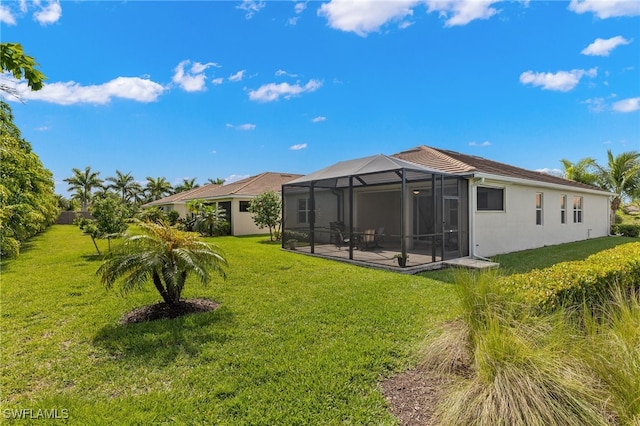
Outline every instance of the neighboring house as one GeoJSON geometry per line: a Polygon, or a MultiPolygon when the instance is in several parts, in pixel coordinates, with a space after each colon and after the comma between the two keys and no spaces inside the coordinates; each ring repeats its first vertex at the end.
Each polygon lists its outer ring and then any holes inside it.
{"type": "Polygon", "coordinates": [[[613,194],[594,187],[547,174],[527,170],[478,157],[441,149],[421,146],[390,156],[380,155],[341,162],[283,185],[283,230],[308,234],[310,252],[318,254],[317,247],[334,245],[349,247],[349,259],[365,261],[373,255],[354,250],[352,246],[367,247],[363,242],[373,230],[384,242],[381,247],[401,253],[413,253],[412,257],[426,263],[468,256],[480,258],[516,251],[604,236],[608,235],[610,228],[609,218],[610,198],[613,194]]]}
{"type": "Polygon", "coordinates": [[[223,185],[209,184],[179,193],[145,204],[142,208],[159,207],[166,212],[173,210],[177,211],[183,219],[189,214],[186,205],[189,200],[201,199],[208,204],[215,204],[220,208],[224,209],[229,222],[231,235],[241,235],[262,234],[266,231],[257,227],[254,222],[251,214],[247,210],[252,199],[261,194],[268,191],[280,192],[282,185],[302,175],[267,172],[241,180],[223,185]]]}

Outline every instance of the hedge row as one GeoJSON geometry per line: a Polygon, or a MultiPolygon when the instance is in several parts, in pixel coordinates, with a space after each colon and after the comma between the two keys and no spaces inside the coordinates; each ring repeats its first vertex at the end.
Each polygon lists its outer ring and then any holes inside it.
{"type": "Polygon", "coordinates": [[[629,243],[594,254],[582,261],[563,262],[548,268],[534,270],[524,274],[517,274],[501,278],[501,283],[507,291],[544,310],[552,310],[559,306],[571,306],[584,303],[595,308],[607,299],[612,285],[617,284],[625,288],[631,288],[640,289],[640,243],[629,243]]]}

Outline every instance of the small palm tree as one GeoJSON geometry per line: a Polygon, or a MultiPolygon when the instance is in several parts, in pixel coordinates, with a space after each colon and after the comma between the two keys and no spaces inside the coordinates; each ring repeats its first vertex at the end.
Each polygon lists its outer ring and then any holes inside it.
{"type": "Polygon", "coordinates": [[[228,264],[218,247],[202,242],[196,234],[181,231],[166,225],[137,221],[141,234],[127,236],[122,246],[99,267],[97,274],[108,289],[123,277],[122,288],[125,292],[142,286],[151,280],[167,305],[174,306],[180,301],[181,294],[189,274],[194,274],[204,286],[211,281],[211,272],[216,272],[225,279],[224,267],[228,264]]]}
{"type": "Polygon", "coordinates": [[[76,168],[72,168],[73,176],[63,180],[69,184],[69,191],[75,191],[74,198],[79,200],[81,203],[81,208],[83,212],[87,211],[89,203],[92,197],[92,191],[97,188],[102,188],[103,180],[99,178],[100,172],[93,172],[90,166],[87,166],[84,171],[76,168]]]}

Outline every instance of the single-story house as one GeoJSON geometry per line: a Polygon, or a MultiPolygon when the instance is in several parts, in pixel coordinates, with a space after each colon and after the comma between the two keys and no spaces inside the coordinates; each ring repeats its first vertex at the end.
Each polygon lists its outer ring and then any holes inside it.
{"type": "Polygon", "coordinates": [[[230,235],[248,235],[265,233],[265,229],[261,229],[256,226],[251,215],[247,210],[252,199],[261,194],[268,191],[273,191],[280,193],[282,185],[302,176],[298,174],[293,174],[266,172],[241,180],[221,185],[209,184],[179,193],[145,204],[142,208],[159,207],[166,212],[173,210],[177,211],[184,219],[189,213],[186,206],[188,201],[198,199],[202,200],[208,204],[215,204],[219,208],[223,208],[230,225],[230,235]]]}
{"type": "Polygon", "coordinates": [[[305,236],[306,240],[302,250],[315,254],[370,263],[393,264],[393,258],[409,256],[408,265],[414,266],[465,257],[481,259],[499,254],[609,235],[611,193],[598,188],[541,172],[531,171],[479,157],[426,146],[420,146],[391,156],[379,155],[340,162],[321,170],[293,180],[282,186],[284,246],[288,235],[305,236]]]}

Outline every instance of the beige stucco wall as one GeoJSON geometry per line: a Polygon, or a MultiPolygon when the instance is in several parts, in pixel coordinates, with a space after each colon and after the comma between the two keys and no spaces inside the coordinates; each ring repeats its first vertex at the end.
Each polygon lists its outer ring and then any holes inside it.
{"type": "Polygon", "coordinates": [[[609,233],[609,205],[608,196],[584,192],[568,187],[564,189],[536,187],[488,180],[480,185],[504,188],[505,210],[501,212],[493,211],[476,211],[475,185],[472,184],[470,192],[473,198],[471,207],[473,217],[471,225],[475,230],[475,238],[471,239],[470,244],[475,244],[475,254],[484,257],[505,253],[605,236],[609,233]],[[583,196],[582,223],[573,223],[573,196],[583,196]],[[543,218],[542,225],[536,225],[536,192],[543,193],[543,218]],[[567,196],[566,223],[561,223],[560,202],[562,194],[567,196]]]}

